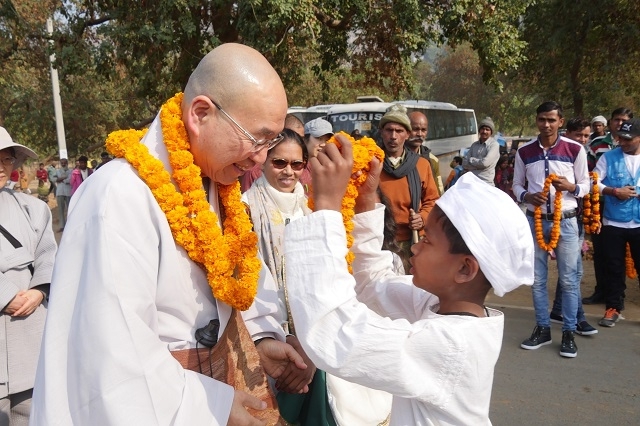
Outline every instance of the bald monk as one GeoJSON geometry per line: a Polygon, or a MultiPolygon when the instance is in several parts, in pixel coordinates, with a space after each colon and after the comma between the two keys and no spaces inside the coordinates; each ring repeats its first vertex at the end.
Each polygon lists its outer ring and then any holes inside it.
{"type": "MultiPolygon", "coordinates": [[[[264,409],[262,401],[202,374],[182,368],[170,352],[196,347],[195,331],[217,318],[220,322],[219,336],[229,322],[231,307],[213,297],[205,273],[174,240],[167,219],[146,183],[125,159],[115,159],[103,166],[98,174],[87,180],[74,196],[52,279],[50,305],[36,381],[31,420],[34,425],[206,425],[262,425],[244,408],[264,409]]],[[[278,143],[287,111],[287,99],[280,78],[263,56],[251,48],[236,44],[225,44],[216,48],[202,59],[187,83],[181,107],[182,117],[194,163],[201,168],[209,204],[219,213],[218,184],[232,184],[247,170],[265,161],[268,148],[278,143]]],[[[279,316],[277,287],[263,262],[256,301],[243,315],[249,334],[256,343],[262,365],[270,376],[277,378],[293,365],[302,372],[306,367],[301,357],[286,343],[279,316]]],[[[141,142],[170,171],[165,135],[158,115],[141,142]]],[[[306,391],[302,383],[297,391],[306,391]]]]}

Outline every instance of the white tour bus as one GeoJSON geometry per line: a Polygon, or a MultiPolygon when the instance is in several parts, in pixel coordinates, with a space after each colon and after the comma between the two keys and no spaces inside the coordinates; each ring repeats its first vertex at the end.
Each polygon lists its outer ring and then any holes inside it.
{"type": "Polygon", "coordinates": [[[322,117],[326,117],[327,113],[331,107],[335,105],[330,104],[328,105],[319,105],[308,107],[293,106],[288,108],[288,112],[295,115],[305,124],[310,121],[316,118],[322,117]]]}
{"type": "Polygon", "coordinates": [[[371,137],[380,142],[378,126],[380,120],[388,108],[394,104],[403,104],[409,112],[420,111],[428,117],[428,135],[425,143],[440,160],[440,171],[444,181],[450,172],[449,164],[454,156],[460,155],[461,150],[468,148],[477,138],[477,124],[474,110],[457,108],[454,104],[419,100],[406,100],[393,102],[362,102],[350,104],[335,104],[327,112],[327,120],[332,124],[334,132],[343,131],[350,134],[357,129],[362,135],[371,137]]]}

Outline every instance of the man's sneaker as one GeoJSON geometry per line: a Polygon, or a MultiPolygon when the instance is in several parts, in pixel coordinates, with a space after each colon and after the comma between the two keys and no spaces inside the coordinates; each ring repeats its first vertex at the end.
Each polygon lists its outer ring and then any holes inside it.
{"type": "Polygon", "coordinates": [[[593,335],[598,333],[598,330],[592,326],[585,320],[578,323],[576,329],[575,333],[579,335],[585,336],[588,335],[593,335]]]}
{"type": "Polygon", "coordinates": [[[550,322],[552,323],[563,324],[563,319],[562,315],[559,315],[553,312],[551,312],[550,315],[550,322]]]}
{"type": "Polygon", "coordinates": [[[521,343],[521,348],[529,350],[537,349],[543,345],[547,345],[552,343],[550,332],[550,327],[542,327],[536,325],[533,330],[532,335],[521,343]]]}
{"type": "Polygon", "coordinates": [[[613,327],[620,317],[620,313],[614,308],[611,308],[607,309],[603,318],[599,321],[599,325],[607,327],[613,327]]]}
{"type": "Polygon", "coordinates": [[[573,358],[577,356],[577,347],[574,340],[574,333],[568,330],[563,332],[562,337],[562,341],[560,349],[560,356],[566,357],[573,358]]]}

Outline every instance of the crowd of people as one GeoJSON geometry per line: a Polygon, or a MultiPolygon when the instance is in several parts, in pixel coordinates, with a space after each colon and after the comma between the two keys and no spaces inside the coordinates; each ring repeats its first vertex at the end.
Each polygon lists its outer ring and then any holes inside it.
{"type": "Polygon", "coordinates": [[[562,323],[561,357],[577,357],[574,334],[593,335],[599,331],[587,322],[581,304],[606,303],[600,326],[613,327],[624,308],[626,247],[637,265],[640,257],[640,211],[636,189],[640,181],[640,124],[628,108],[615,109],[609,122],[603,117],[570,119],[562,137],[563,109],[557,102],[543,102],[535,112],[539,136],[509,153],[501,153],[490,116],[479,121],[478,138],[462,156],[453,157],[447,179],[442,182],[440,162],[426,146],[428,117],[395,104],[379,120],[381,161],[373,157],[364,168],[353,170],[359,135],[335,135],[329,122],[321,118],[304,123],[287,112],[286,95],[280,77],[260,53],[244,45],[223,44],[205,56],[191,75],[184,91],[166,102],[146,132],[119,131],[109,135],[103,161],[90,168],[85,155],[71,169],[66,159],[37,167],[38,197],[15,191],[9,183],[13,171],[37,155],[0,128],[0,245],[5,357],[0,363],[0,423],[5,424],[125,424],[268,424],[333,425],[370,424],[488,424],[494,370],[502,345],[504,314],[484,305],[489,290],[500,296],[522,285],[531,285],[536,326],[520,347],[533,350],[552,342],[550,322],[562,323]],[[594,295],[581,298],[584,197],[595,190],[602,194],[602,222],[592,235],[597,284],[594,295]],[[58,205],[62,240],[56,248],[50,209],[43,203],[53,192],[58,205]],[[548,265],[553,257],[558,266],[557,290],[551,311],[547,290],[548,265]],[[352,227],[342,222],[345,207],[354,214],[352,227]],[[360,185],[355,195],[346,189],[357,179],[360,185]]]}

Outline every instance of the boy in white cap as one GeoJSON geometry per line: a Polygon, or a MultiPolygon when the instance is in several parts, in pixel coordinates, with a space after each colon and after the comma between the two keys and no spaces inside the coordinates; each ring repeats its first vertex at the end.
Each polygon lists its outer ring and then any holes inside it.
{"type": "Polygon", "coordinates": [[[288,225],[285,236],[289,301],[302,346],[318,367],[352,382],[394,394],[390,425],[468,424],[489,425],[489,409],[494,367],[501,349],[504,321],[503,313],[484,307],[485,297],[491,286],[499,297],[523,284],[531,285],[533,281],[533,241],[526,219],[508,195],[498,189],[485,184],[472,174],[466,174],[438,200],[427,220],[423,239],[412,247],[414,256],[411,260],[413,277],[393,274],[391,252],[382,251],[384,208],[376,202],[375,190],[380,172],[378,160],[371,161],[371,175],[360,190],[355,209],[353,277],[348,272],[346,262],[346,238],[340,208],[347,181],[351,175],[351,145],[342,139],[342,153],[333,145],[327,145],[312,165],[316,212],[288,225]]]}

